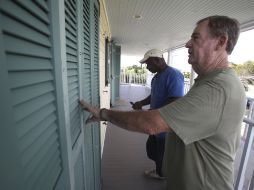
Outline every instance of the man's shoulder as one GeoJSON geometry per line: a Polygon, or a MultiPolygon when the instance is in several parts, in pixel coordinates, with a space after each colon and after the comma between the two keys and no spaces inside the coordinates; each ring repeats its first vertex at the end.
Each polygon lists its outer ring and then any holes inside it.
{"type": "Polygon", "coordinates": [[[240,79],[239,78],[233,70],[234,69],[228,68],[226,69],[225,69],[220,72],[216,75],[214,76],[213,80],[219,83],[219,84],[223,84],[227,87],[236,85],[241,85],[240,79]]]}
{"type": "Polygon", "coordinates": [[[176,68],[169,66],[168,66],[166,70],[167,75],[176,76],[183,76],[183,75],[180,70],[179,70],[176,68]]]}
{"type": "Polygon", "coordinates": [[[220,89],[222,93],[223,92],[226,93],[227,97],[228,95],[232,95],[240,97],[244,97],[245,95],[244,89],[242,84],[240,80],[234,71],[230,68],[226,68],[226,69],[221,70],[213,73],[209,76],[203,79],[197,81],[198,83],[198,85],[196,86],[202,87],[197,89],[202,89],[200,88],[206,89],[206,93],[208,88],[212,90],[216,89],[220,89]]]}

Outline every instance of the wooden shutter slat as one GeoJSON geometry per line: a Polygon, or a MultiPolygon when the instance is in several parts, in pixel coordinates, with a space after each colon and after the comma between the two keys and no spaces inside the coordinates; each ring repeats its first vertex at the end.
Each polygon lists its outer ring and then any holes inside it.
{"type": "Polygon", "coordinates": [[[6,52],[11,53],[26,55],[31,56],[48,58],[52,58],[50,47],[43,46],[39,44],[34,43],[30,41],[26,41],[25,39],[22,39],[7,35],[5,35],[6,42],[5,40],[5,42],[6,52]]]}
{"type": "Polygon", "coordinates": [[[9,78],[10,76],[10,82],[11,88],[16,88],[31,85],[38,83],[46,82],[47,81],[51,81],[53,80],[53,76],[51,71],[32,71],[34,72],[29,71],[26,71],[22,72],[10,72],[9,78]]]}
{"type": "Polygon", "coordinates": [[[20,142],[21,140],[20,147],[21,151],[25,150],[25,149],[31,145],[39,138],[40,138],[40,135],[44,133],[47,129],[47,128],[51,126],[51,124],[55,122],[56,120],[57,119],[55,114],[52,114],[48,117],[44,119],[46,120],[41,121],[38,125],[33,127],[32,130],[28,131],[30,132],[25,134],[27,135],[21,137],[20,142]]]}
{"type": "Polygon", "coordinates": [[[49,46],[51,45],[49,40],[48,35],[46,35],[36,31],[30,27],[23,24],[4,15],[3,18],[2,27],[3,25],[3,30],[7,33],[9,33],[15,36],[18,36],[30,41],[38,43],[47,47],[51,47],[49,46]]]}
{"type": "Polygon", "coordinates": [[[11,1],[3,1],[2,0],[1,5],[3,12],[9,15],[13,18],[16,19],[22,23],[29,26],[29,27],[33,28],[42,33],[49,35],[50,33],[50,31],[48,27],[47,28],[47,24],[41,21],[37,18],[32,15],[27,11],[23,9],[23,8],[16,4],[11,1]],[[16,11],[13,11],[14,10],[16,11]]]}
{"type": "Polygon", "coordinates": [[[16,0],[17,2],[26,8],[30,12],[35,16],[42,20],[44,22],[48,24],[49,24],[49,20],[47,15],[44,11],[44,10],[37,6],[37,5],[30,1],[16,0]]]}
{"type": "Polygon", "coordinates": [[[28,56],[13,54],[10,57],[7,53],[6,59],[7,59],[9,64],[7,65],[9,71],[27,71],[46,70],[53,70],[53,67],[50,59],[46,58],[41,58],[28,56]]]}
{"type": "Polygon", "coordinates": [[[34,0],[37,5],[42,8],[45,12],[49,12],[49,9],[47,5],[45,0],[34,0]]]}
{"type": "Polygon", "coordinates": [[[40,138],[38,138],[36,142],[35,142],[23,152],[22,153],[23,155],[22,160],[25,166],[26,165],[30,165],[28,164],[32,161],[30,160],[36,159],[36,156],[42,158],[45,156],[50,156],[45,153],[46,154],[42,155],[42,149],[49,150],[50,148],[50,143],[49,145],[50,140],[55,141],[57,140],[58,136],[57,131],[56,133],[57,128],[55,124],[53,124],[49,127],[48,127],[46,131],[42,134],[40,138]]]}
{"type": "Polygon", "coordinates": [[[15,105],[19,104],[24,103],[24,102],[37,97],[41,96],[45,94],[47,94],[54,91],[54,86],[51,81],[49,81],[47,82],[41,83],[33,85],[28,86],[21,88],[14,89],[12,92],[13,92],[13,98],[12,96],[13,101],[13,105],[15,105]]]}
{"type": "Polygon", "coordinates": [[[20,121],[16,123],[17,133],[18,137],[20,138],[26,134],[31,130],[38,125],[43,121],[49,117],[51,115],[53,115],[56,110],[54,104],[48,104],[44,106],[39,110],[37,111],[20,121]]]}
{"type": "Polygon", "coordinates": [[[40,109],[44,106],[50,103],[56,99],[52,93],[48,93],[48,94],[43,95],[26,102],[22,104],[20,104],[16,106],[14,106],[14,112],[15,110],[14,118],[16,122],[20,121],[21,120],[35,112],[40,109]]]}

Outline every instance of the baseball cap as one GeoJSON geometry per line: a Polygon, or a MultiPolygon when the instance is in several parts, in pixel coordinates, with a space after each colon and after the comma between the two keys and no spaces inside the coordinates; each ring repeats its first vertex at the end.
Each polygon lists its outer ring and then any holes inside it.
{"type": "Polygon", "coordinates": [[[152,57],[156,57],[163,58],[163,54],[161,50],[156,49],[152,49],[146,52],[143,59],[138,62],[142,63],[146,62],[148,58],[152,57]]]}

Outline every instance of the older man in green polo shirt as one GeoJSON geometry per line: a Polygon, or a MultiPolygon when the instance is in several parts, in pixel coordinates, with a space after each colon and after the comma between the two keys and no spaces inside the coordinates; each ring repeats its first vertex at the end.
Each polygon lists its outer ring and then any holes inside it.
{"type": "Polygon", "coordinates": [[[156,110],[144,111],[132,111],[128,112],[94,108],[82,100],[80,102],[82,108],[92,113],[93,117],[89,118],[87,122],[94,121],[106,120],[122,128],[129,130],[143,133],[154,134],[162,132],[168,132],[166,143],[163,169],[167,180],[167,189],[172,190],[233,190],[233,180],[234,160],[237,148],[239,147],[241,125],[245,109],[246,99],[243,85],[230,66],[228,62],[228,55],[231,54],[239,36],[239,24],[237,20],[224,16],[211,16],[198,21],[189,41],[185,44],[188,49],[189,57],[188,61],[198,75],[193,86],[185,96],[168,105],[156,110]]]}

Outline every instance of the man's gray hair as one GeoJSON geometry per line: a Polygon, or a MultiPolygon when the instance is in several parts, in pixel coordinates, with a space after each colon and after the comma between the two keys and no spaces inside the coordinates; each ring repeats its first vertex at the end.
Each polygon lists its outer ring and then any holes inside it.
{"type": "Polygon", "coordinates": [[[198,24],[204,21],[208,20],[208,25],[210,33],[213,37],[218,37],[226,34],[228,36],[228,40],[226,48],[227,53],[230,55],[232,52],[237,42],[239,36],[240,30],[239,23],[236,19],[227,17],[228,16],[222,16],[216,15],[214,16],[210,16],[200,20],[196,23],[198,24]]]}

